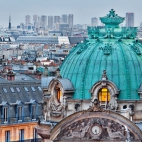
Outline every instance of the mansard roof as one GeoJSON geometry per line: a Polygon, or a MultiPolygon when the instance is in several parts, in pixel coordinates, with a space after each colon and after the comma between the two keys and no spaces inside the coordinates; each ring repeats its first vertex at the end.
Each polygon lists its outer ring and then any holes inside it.
{"type": "Polygon", "coordinates": [[[40,82],[33,82],[35,83],[31,82],[1,82],[0,85],[0,104],[4,103],[2,102],[7,102],[7,103],[12,105],[13,104],[17,104],[19,102],[23,103],[23,104],[28,102],[31,103],[31,100],[35,100],[37,103],[41,103],[42,101],[42,91],[40,87],[41,86],[40,82]]]}

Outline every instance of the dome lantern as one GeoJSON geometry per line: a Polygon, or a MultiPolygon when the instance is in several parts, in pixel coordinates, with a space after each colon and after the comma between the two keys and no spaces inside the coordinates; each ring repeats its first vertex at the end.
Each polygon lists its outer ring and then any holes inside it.
{"type": "Polygon", "coordinates": [[[105,24],[106,27],[119,27],[119,25],[121,22],[122,24],[125,18],[121,17],[114,13],[116,12],[112,9],[108,12],[110,13],[106,15],[108,16],[102,17],[100,17],[101,22],[105,24]]]}

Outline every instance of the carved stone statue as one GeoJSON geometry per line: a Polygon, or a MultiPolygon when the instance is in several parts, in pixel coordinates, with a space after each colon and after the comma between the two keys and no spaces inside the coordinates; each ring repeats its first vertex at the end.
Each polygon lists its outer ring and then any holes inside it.
{"type": "Polygon", "coordinates": [[[100,108],[100,104],[98,100],[99,99],[96,99],[92,100],[92,107],[91,105],[87,111],[91,111],[100,112],[107,111],[105,110],[101,107],[100,108]]]}
{"type": "Polygon", "coordinates": [[[66,104],[66,98],[67,97],[63,96],[63,102],[59,103],[56,103],[55,100],[54,96],[51,96],[49,100],[49,104],[50,114],[53,116],[57,117],[61,115],[62,113],[64,118],[65,114],[66,115],[65,113],[66,111],[67,102],[66,104]]]}
{"type": "Polygon", "coordinates": [[[43,104],[43,111],[44,119],[46,122],[47,117],[46,119],[47,113],[47,105],[46,100],[43,104]]]}
{"type": "Polygon", "coordinates": [[[117,99],[118,98],[114,95],[112,96],[111,97],[110,102],[108,104],[108,109],[115,110],[116,111],[118,106],[117,99]]]}
{"type": "Polygon", "coordinates": [[[102,79],[108,79],[107,76],[106,70],[103,70],[102,79]]]}

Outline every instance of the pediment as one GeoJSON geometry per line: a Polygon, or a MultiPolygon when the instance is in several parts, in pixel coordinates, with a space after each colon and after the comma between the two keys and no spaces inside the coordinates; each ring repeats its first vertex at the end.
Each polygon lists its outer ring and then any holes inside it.
{"type": "Polygon", "coordinates": [[[78,113],[73,114],[66,118],[62,120],[59,124],[55,126],[51,132],[51,134],[50,138],[52,141],[63,142],[72,141],[77,142],[82,141],[86,142],[91,141],[97,141],[108,142],[112,141],[119,142],[123,141],[123,142],[127,140],[133,142],[140,142],[142,139],[142,133],[140,129],[132,122],[128,119],[114,112],[106,110],[104,110],[100,108],[95,108],[91,109],[90,109],[86,111],[76,112],[78,113]]]}

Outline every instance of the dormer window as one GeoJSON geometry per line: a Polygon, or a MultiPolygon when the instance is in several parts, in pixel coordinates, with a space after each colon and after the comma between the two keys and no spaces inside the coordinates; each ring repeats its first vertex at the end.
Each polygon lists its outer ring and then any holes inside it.
{"type": "Polygon", "coordinates": [[[25,91],[28,92],[28,88],[26,87],[24,87],[25,91]]]}
{"type": "Polygon", "coordinates": [[[34,87],[31,87],[32,91],[35,92],[36,91],[34,87]]]}
{"type": "Polygon", "coordinates": [[[14,93],[15,92],[13,88],[11,86],[10,88],[11,92],[14,93]]]}
{"type": "Polygon", "coordinates": [[[39,91],[42,91],[41,87],[38,86],[39,91]]]}
{"type": "Polygon", "coordinates": [[[5,88],[3,88],[3,90],[6,94],[7,93],[7,89],[5,88]]]}
{"type": "Polygon", "coordinates": [[[103,108],[108,109],[114,110],[116,111],[118,107],[117,98],[118,95],[120,90],[118,90],[117,86],[111,81],[109,81],[106,73],[106,70],[104,70],[102,75],[102,79],[94,84],[91,89],[90,91],[92,95],[92,101],[96,99],[98,99],[100,103],[100,104],[103,108]]]}
{"type": "Polygon", "coordinates": [[[20,90],[17,86],[16,88],[17,92],[20,92],[20,90]]]}

